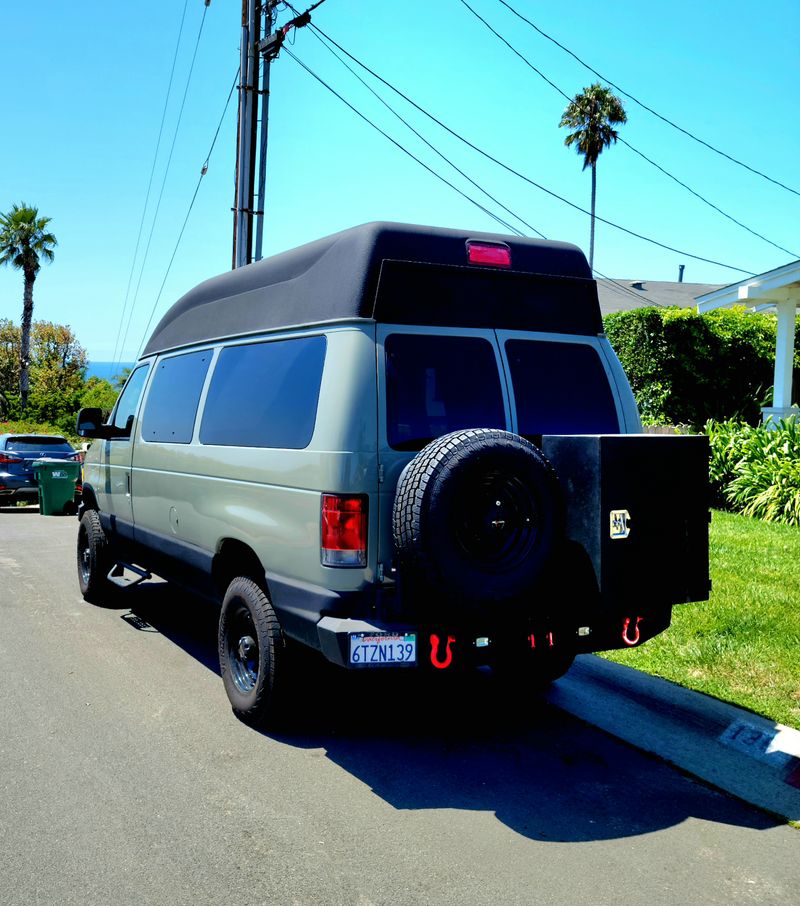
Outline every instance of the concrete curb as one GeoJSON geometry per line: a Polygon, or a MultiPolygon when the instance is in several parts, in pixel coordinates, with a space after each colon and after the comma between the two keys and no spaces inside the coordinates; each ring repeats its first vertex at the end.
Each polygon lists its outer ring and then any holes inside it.
{"type": "Polygon", "coordinates": [[[547,700],[557,707],[639,748],[651,753],[753,805],[794,821],[800,820],[800,731],[786,727],[737,707],[648,674],[588,654],[578,658],[569,673],[555,684],[547,694],[547,700]]]}

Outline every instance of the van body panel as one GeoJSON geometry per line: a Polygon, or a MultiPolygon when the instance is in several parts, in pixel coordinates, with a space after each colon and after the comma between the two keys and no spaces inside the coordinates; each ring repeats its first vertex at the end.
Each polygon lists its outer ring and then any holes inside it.
{"type": "MultiPolygon", "coordinates": [[[[151,570],[217,600],[234,609],[236,631],[222,652],[237,661],[240,681],[253,675],[252,646],[273,644],[258,633],[277,618],[281,631],[346,667],[363,668],[350,644],[386,653],[379,637],[418,650],[419,664],[445,669],[437,646],[453,636],[482,663],[522,662],[535,649],[546,673],[561,664],[547,660],[556,637],[566,655],[636,645],[668,627],[675,590],[648,610],[625,584],[633,562],[654,564],[666,540],[680,552],[679,536],[703,539],[707,484],[698,443],[685,458],[697,480],[688,484],[693,506],[681,508],[681,482],[668,497],[651,494],[647,457],[664,469],[674,448],[624,436],[642,431],[633,393],[603,329],[595,283],[582,251],[568,244],[400,224],[375,223],[357,227],[214,278],[187,292],[159,321],[139,362],[139,384],[129,381],[110,420],[132,417],[132,437],[94,441],[85,460],[85,487],[93,490],[101,524],[118,561],[151,570]],[[270,619],[239,628],[246,585],[270,619]],[[471,257],[475,242],[504,250],[496,259],[471,257]],[[605,563],[622,563],[611,584],[605,563]],[[326,504],[323,530],[323,494],[341,497],[326,504]],[[392,525],[396,497],[400,531],[392,525]],[[545,446],[561,465],[547,461],[545,446]]],[[[693,554],[691,582],[674,584],[681,594],[703,598],[707,547],[693,554]]],[[[91,544],[78,562],[91,565],[91,544]]]]}

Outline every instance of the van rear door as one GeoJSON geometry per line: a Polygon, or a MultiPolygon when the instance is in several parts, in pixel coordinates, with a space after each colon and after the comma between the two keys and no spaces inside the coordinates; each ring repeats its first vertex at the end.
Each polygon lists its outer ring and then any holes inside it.
{"type": "Polygon", "coordinates": [[[467,428],[497,428],[512,430],[511,410],[495,332],[491,329],[426,327],[379,324],[377,329],[378,419],[378,448],[380,477],[378,562],[387,570],[393,559],[392,510],[398,480],[404,467],[420,450],[434,439],[455,430],[467,428]]]}

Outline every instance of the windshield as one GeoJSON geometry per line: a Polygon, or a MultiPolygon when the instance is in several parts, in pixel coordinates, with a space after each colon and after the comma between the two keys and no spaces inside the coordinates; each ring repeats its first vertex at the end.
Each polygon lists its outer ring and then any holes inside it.
{"type": "Polygon", "coordinates": [[[41,437],[29,436],[31,437],[12,437],[7,440],[6,447],[7,451],[22,452],[74,452],[72,446],[62,437],[45,436],[41,437]]]}

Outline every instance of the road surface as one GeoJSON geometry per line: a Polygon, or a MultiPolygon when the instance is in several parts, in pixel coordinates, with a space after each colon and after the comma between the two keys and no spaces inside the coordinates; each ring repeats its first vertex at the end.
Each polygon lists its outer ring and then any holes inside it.
{"type": "Polygon", "coordinates": [[[234,719],[217,672],[214,609],[163,584],[151,583],[127,591],[118,608],[92,608],[79,596],[74,559],[76,519],[39,516],[34,510],[0,510],[0,655],[4,667],[0,707],[0,904],[103,904],[354,904],[637,904],[672,905],[797,904],[800,887],[800,832],[699,783],[525,693],[503,703],[488,675],[466,686],[407,687],[397,680],[325,670],[315,673],[313,687],[297,693],[298,726],[280,735],[256,732],[234,719]]]}

